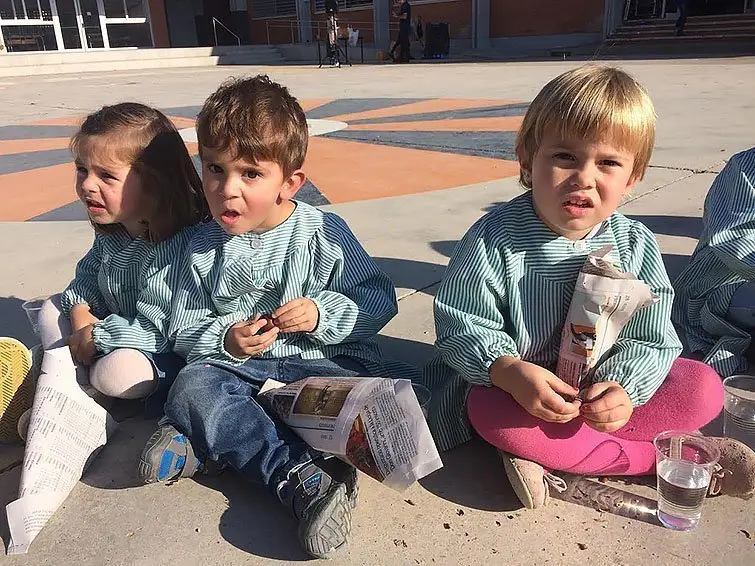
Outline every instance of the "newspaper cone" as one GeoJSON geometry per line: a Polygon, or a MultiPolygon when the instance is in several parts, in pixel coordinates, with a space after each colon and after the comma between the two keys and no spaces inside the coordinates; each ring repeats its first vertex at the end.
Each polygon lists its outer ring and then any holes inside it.
{"type": "Polygon", "coordinates": [[[76,370],[67,347],[45,351],[30,418],[19,490],[19,498],[5,506],[11,538],[7,554],[21,554],[27,552],[31,543],[69,494],[82,475],[85,468],[104,445],[115,427],[115,423],[107,412],[82,390],[76,380],[76,370]]]}
{"type": "Polygon", "coordinates": [[[590,385],[589,380],[592,371],[616,341],[621,331],[638,310],[645,308],[657,302],[658,298],[646,283],[636,278],[633,274],[619,271],[608,258],[612,246],[606,246],[588,256],[579,274],[565,324],[563,328],[556,375],[571,386],[581,389],[590,385]]]}
{"type": "Polygon", "coordinates": [[[442,462],[411,384],[408,380],[396,380],[384,378],[341,378],[311,377],[286,385],[270,379],[265,383],[258,397],[260,402],[294,431],[312,448],[339,456],[361,471],[391,488],[402,491],[419,479],[442,467],[442,462]]]}

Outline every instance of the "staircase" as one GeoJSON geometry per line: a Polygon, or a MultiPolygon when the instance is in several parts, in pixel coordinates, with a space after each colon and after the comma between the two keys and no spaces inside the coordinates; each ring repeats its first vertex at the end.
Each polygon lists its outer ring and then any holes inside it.
{"type": "Polygon", "coordinates": [[[197,67],[224,65],[281,65],[286,63],[282,55],[275,47],[266,45],[248,45],[244,46],[229,46],[161,49],[118,49],[82,52],[68,52],[62,51],[26,53],[8,53],[0,52],[0,77],[112,71],[121,70],[136,70],[162,68],[197,67]]]}
{"type": "Polygon", "coordinates": [[[660,19],[627,21],[606,39],[600,51],[601,54],[625,55],[634,53],[639,54],[709,55],[720,54],[755,54],[755,12],[715,16],[694,16],[688,18],[682,36],[676,36],[675,19],[660,19]]]}

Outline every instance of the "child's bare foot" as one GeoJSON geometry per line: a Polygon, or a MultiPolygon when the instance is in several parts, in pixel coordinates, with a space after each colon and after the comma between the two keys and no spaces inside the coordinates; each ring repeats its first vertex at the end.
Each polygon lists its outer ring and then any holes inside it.
{"type": "Polygon", "coordinates": [[[549,484],[553,484],[558,489],[566,489],[564,481],[559,478],[546,473],[543,467],[535,462],[520,458],[499,450],[507,476],[515,493],[526,509],[537,509],[546,505],[549,499],[549,484]]]}
{"type": "Polygon", "coordinates": [[[755,452],[743,443],[733,439],[720,437],[711,439],[719,447],[721,455],[718,465],[718,471],[714,473],[708,492],[708,496],[727,495],[743,499],[750,499],[755,493],[755,452]]]}

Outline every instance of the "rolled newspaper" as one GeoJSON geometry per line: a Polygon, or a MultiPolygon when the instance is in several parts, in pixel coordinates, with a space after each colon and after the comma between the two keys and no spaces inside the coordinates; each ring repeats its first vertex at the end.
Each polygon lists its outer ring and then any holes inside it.
{"type": "Polygon", "coordinates": [[[442,462],[415,394],[410,381],[381,378],[343,378],[311,377],[286,385],[274,380],[266,381],[257,398],[263,406],[296,432],[308,445],[317,450],[337,455],[374,479],[398,491],[402,491],[416,481],[442,467],[442,462]]]}
{"type": "Polygon", "coordinates": [[[19,489],[19,498],[5,506],[11,539],[8,548],[8,554],[22,554],[27,552],[32,542],[72,490],[90,464],[115,430],[116,424],[109,414],[88,395],[77,382],[76,371],[68,346],[45,351],[31,413],[19,489]]]}
{"type": "Polygon", "coordinates": [[[647,284],[630,273],[623,272],[613,264],[610,258],[611,246],[605,246],[588,256],[579,274],[562,334],[556,375],[571,386],[582,389],[591,385],[591,377],[594,369],[615,343],[621,331],[636,312],[657,302],[658,298],[647,284]]]}

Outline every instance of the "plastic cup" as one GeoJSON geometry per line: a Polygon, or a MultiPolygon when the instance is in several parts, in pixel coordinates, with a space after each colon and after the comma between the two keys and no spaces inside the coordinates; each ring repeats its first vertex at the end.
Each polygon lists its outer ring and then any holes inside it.
{"type": "Polygon", "coordinates": [[[658,518],[663,525],[671,529],[684,531],[694,529],[699,523],[703,505],[715,466],[720,457],[720,451],[712,441],[698,434],[678,431],[669,431],[659,434],[654,440],[656,451],[656,470],[658,490],[658,518]]]}
{"type": "Polygon", "coordinates": [[[725,379],[723,383],[725,391],[724,406],[724,435],[742,442],[755,450],[755,377],[747,375],[735,375],[725,379]]]}
{"type": "Polygon", "coordinates": [[[412,387],[416,396],[421,409],[426,420],[428,416],[428,412],[429,404],[431,397],[431,393],[429,389],[421,385],[412,382],[412,387]]]}
{"type": "Polygon", "coordinates": [[[26,314],[35,335],[39,336],[38,325],[39,314],[43,304],[49,297],[43,296],[31,299],[23,303],[22,307],[26,314]]]}

